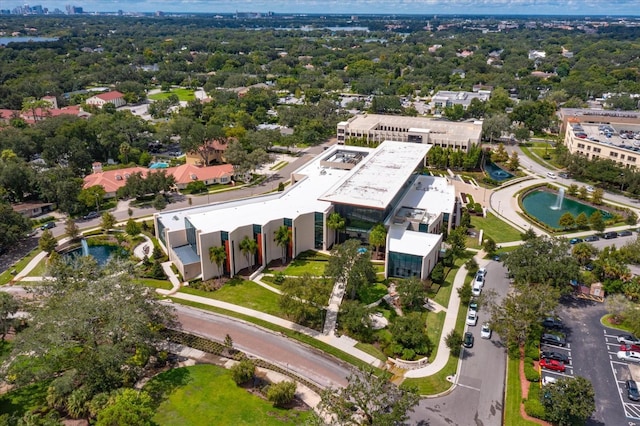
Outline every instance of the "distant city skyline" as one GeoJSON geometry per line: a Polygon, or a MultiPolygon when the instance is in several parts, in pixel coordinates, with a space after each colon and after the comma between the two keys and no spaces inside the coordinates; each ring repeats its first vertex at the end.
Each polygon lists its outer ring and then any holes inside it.
{"type": "Polygon", "coordinates": [[[67,5],[81,7],[85,13],[98,12],[145,12],[214,13],[257,12],[328,14],[468,14],[495,15],[565,15],[588,16],[640,16],[640,0],[599,1],[595,0],[412,0],[383,1],[379,0],[352,0],[348,1],[332,0],[164,0],[85,0],[77,1],[63,0],[26,2],[18,0],[0,0],[0,9],[12,9],[28,5],[33,7],[39,5],[52,11],[57,8],[65,12],[67,5]]]}

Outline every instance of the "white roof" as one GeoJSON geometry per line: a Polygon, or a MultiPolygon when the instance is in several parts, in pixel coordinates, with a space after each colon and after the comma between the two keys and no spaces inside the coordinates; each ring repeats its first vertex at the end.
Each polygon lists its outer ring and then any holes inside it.
{"type": "Polygon", "coordinates": [[[404,207],[409,207],[423,209],[428,212],[437,214],[442,213],[452,213],[456,201],[455,187],[449,183],[447,178],[423,175],[421,175],[416,180],[411,189],[406,194],[397,206],[404,207]]]}
{"type": "Polygon", "coordinates": [[[435,234],[412,231],[408,230],[403,226],[392,225],[389,229],[388,248],[389,252],[397,252],[424,257],[431,253],[436,246],[441,243],[442,234],[435,234]]]}
{"type": "MultiPolygon", "coordinates": [[[[256,224],[263,225],[273,220],[288,218],[294,219],[302,214],[313,212],[324,212],[331,206],[329,202],[318,199],[323,192],[352,171],[324,167],[320,165],[321,160],[331,157],[336,151],[345,150],[344,146],[336,145],[331,149],[323,152],[311,162],[294,172],[298,178],[303,175],[307,177],[299,181],[285,192],[221,203],[194,208],[160,213],[159,218],[166,227],[172,230],[185,229],[185,218],[189,219],[193,226],[205,233],[220,231],[232,232],[236,228],[250,224],[256,224]]],[[[370,153],[373,149],[349,146],[347,150],[370,153]]]]}
{"type": "Polygon", "coordinates": [[[385,209],[391,202],[417,167],[423,162],[432,145],[390,141],[385,141],[372,153],[365,158],[354,168],[354,172],[346,176],[322,195],[319,199],[335,203],[355,205],[381,209],[385,209]]]}

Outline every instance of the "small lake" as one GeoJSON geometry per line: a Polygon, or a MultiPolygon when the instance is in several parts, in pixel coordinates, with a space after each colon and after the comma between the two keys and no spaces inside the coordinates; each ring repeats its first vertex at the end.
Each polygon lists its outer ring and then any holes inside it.
{"type": "Polygon", "coordinates": [[[36,42],[47,42],[58,41],[58,38],[46,37],[0,37],[0,45],[5,46],[10,43],[15,43],[36,42]]]}

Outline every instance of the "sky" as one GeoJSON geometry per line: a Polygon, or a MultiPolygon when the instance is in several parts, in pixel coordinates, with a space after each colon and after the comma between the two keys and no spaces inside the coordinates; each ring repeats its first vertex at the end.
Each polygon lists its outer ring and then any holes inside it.
{"type": "Polygon", "coordinates": [[[375,0],[44,0],[38,1],[0,0],[0,9],[9,9],[26,4],[43,6],[52,10],[56,8],[63,10],[67,4],[83,7],[85,12],[104,12],[121,10],[125,12],[153,12],[158,11],[171,12],[230,13],[237,11],[246,12],[258,12],[332,14],[480,14],[503,15],[577,15],[582,16],[617,15],[636,16],[640,15],[640,0],[619,0],[615,1],[597,0],[397,0],[393,1],[375,0]]]}

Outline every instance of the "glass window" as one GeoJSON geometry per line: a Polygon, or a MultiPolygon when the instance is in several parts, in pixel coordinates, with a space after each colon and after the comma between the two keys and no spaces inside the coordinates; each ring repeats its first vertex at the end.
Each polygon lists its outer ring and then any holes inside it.
{"type": "Polygon", "coordinates": [[[402,278],[415,277],[420,277],[422,268],[422,258],[418,256],[395,252],[389,252],[389,263],[388,261],[389,268],[388,272],[389,276],[402,278]]]}

